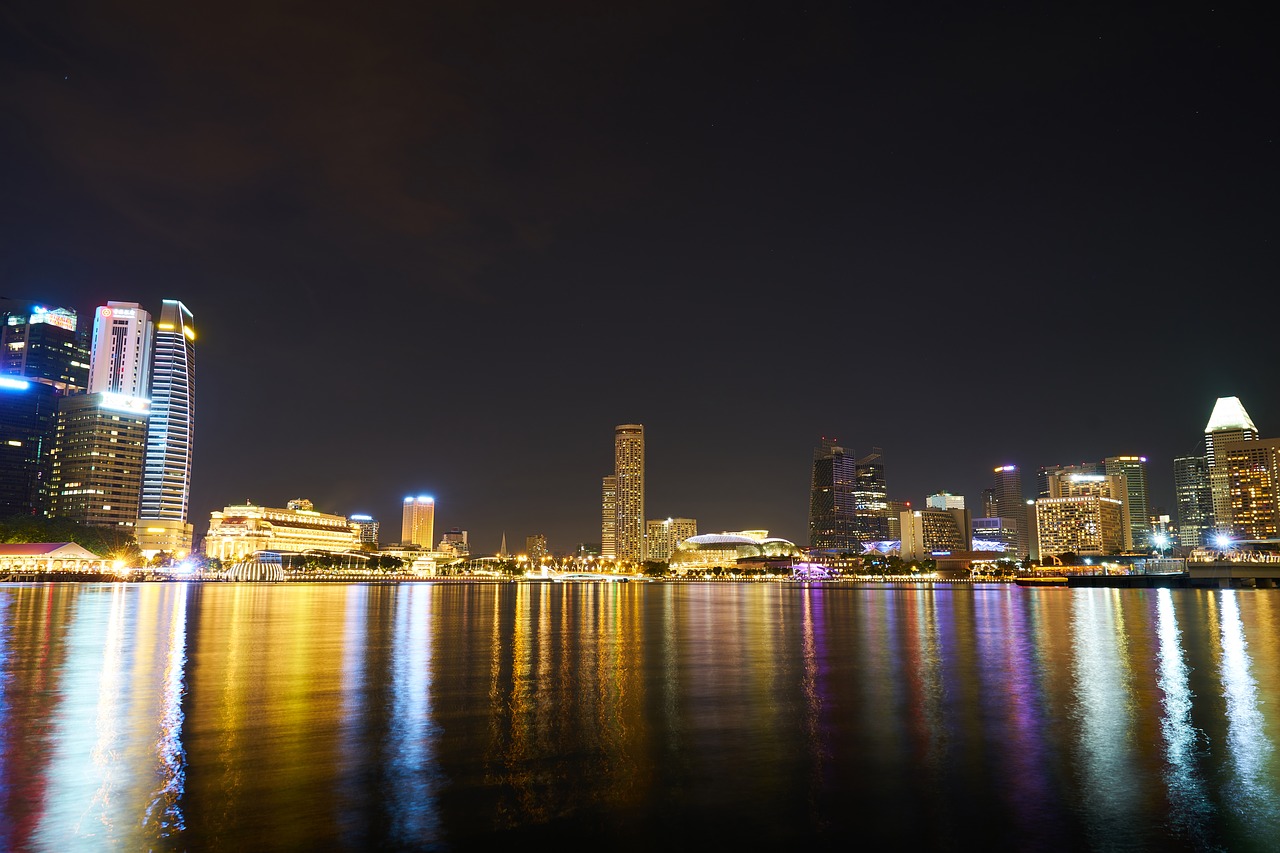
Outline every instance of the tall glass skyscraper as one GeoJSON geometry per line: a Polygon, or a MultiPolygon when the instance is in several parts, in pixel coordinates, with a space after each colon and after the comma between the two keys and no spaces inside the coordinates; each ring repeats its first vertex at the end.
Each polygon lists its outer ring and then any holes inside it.
{"type": "Polygon", "coordinates": [[[89,393],[106,392],[133,398],[146,398],[150,384],[153,328],[151,315],[136,303],[110,301],[96,309],[94,322],[88,381],[89,393]]]}
{"type": "Polygon", "coordinates": [[[189,551],[191,546],[191,526],[187,524],[188,517],[194,426],[194,328],[192,314],[181,301],[167,299],[163,301],[152,350],[153,365],[150,386],[150,415],[139,514],[138,537],[142,551],[189,551]]]}
{"type": "Polygon", "coordinates": [[[645,514],[645,438],[643,424],[622,424],[615,427],[615,466],[617,522],[615,528],[615,555],[618,560],[641,562],[646,559],[645,546],[646,519],[645,514]]]}
{"type": "Polygon", "coordinates": [[[1146,456],[1113,456],[1104,458],[1104,474],[1109,475],[1120,474],[1126,479],[1128,522],[1130,526],[1132,548],[1139,550],[1146,550],[1151,544],[1151,524],[1148,506],[1148,491],[1146,467],[1147,460],[1146,456]]]}
{"type": "Polygon", "coordinates": [[[857,462],[851,451],[824,437],[813,453],[809,521],[810,532],[809,545],[812,549],[842,552],[860,553],[862,540],[859,535],[855,495],[858,471],[857,462]]]}
{"type": "Polygon", "coordinates": [[[1174,458],[1174,483],[1179,545],[1186,547],[1197,547],[1207,544],[1208,538],[1213,529],[1213,503],[1206,459],[1203,455],[1183,455],[1174,458]]]}

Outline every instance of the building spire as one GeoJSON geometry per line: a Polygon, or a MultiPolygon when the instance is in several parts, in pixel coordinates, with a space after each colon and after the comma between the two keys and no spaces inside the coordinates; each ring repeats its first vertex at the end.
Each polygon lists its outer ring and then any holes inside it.
{"type": "Polygon", "coordinates": [[[504,530],[502,536],[500,550],[497,556],[504,558],[508,556],[506,539],[504,530]]]}

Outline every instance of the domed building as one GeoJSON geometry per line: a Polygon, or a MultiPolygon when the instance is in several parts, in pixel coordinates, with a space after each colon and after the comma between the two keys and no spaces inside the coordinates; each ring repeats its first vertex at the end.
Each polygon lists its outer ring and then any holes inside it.
{"type": "Polygon", "coordinates": [[[670,568],[675,572],[718,567],[732,569],[747,566],[751,567],[788,566],[791,562],[802,558],[802,552],[793,542],[777,537],[768,537],[766,530],[754,530],[711,534],[702,534],[685,539],[678,544],[670,559],[670,568]]]}

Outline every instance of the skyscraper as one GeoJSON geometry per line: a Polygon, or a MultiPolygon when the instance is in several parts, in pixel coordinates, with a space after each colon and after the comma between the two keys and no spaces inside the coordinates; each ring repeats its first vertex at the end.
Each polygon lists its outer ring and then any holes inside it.
{"type": "Polygon", "coordinates": [[[0,314],[0,516],[13,515],[47,516],[51,512],[53,448],[56,440],[58,399],[63,396],[84,391],[88,381],[88,337],[84,330],[77,328],[76,312],[70,309],[27,306],[0,314]]]}
{"type": "Polygon", "coordinates": [[[143,553],[190,551],[193,525],[188,524],[188,516],[194,424],[194,345],[195,333],[191,313],[181,301],[165,299],[162,304],[160,319],[155,325],[152,374],[150,386],[150,412],[138,526],[138,542],[143,553]]]}
{"type": "Polygon", "coordinates": [[[88,382],[89,393],[108,392],[134,398],[146,398],[149,391],[151,368],[153,326],[151,315],[136,303],[108,301],[107,305],[98,307],[95,313],[88,382]]]}
{"type": "Polygon", "coordinates": [[[368,547],[376,551],[379,546],[379,536],[380,522],[374,519],[369,514],[354,514],[348,517],[351,523],[358,531],[359,540],[362,547],[368,547]]]}
{"type": "Polygon", "coordinates": [[[134,532],[137,523],[147,429],[148,405],[146,399],[107,392],[100,392],[60,398],[52,476],[52,515],[96,526],[125,527],[134,532]]]}
{"type": "Polygon", "coordinates": [[[1230,535],[1244,539],[1274,539],[1280,536],[1280,439],[1256,439],[1217,443],[1218,466],[1226,468],[1232,520],[1230,535]]]}
{"type": "Polygon", "coordinates": [[[855,490],[858,472],[856,457],[833,440],[822,437],[820,445],[813,453],[809,520],[810,536],[809,546],[813,549],[840,552],[860,553],[862,540],[859,535],[855,490]]]}
{"type": "Polygon", "coordinates": [[[999,527],[1003,530],[1016,531],[1016,554],[1025,555],[1029,553],[1031,533],[1027,517],[1027,509],[1023,494],[1021,473],[1017,465],[1007,464],[993,468],[993,485],[991,491],[991,506],[988,510],[988,517],[1001,519],[999,527]]]}
{"type": "Polygon", "coordinates": [[[645,438],[643,424],[620,424],[615,429],[615,465],[617,516],[615,531],[615,555],[618,560],[641,562],[645,560],[645,438]]]}
{"type": "Polygon", "coordinates": [[[1213,508],[1211,488],[1205,456],[1197,454],[1174,457],[1174,482],[1179,545],[1186,547],[1197,547],[1207,544],[1209,536],[1213,529],[1213,508]]]}
{"type": "Polygon", "coordinates": [[[887,486],[882,451],[877,447],[873,447],[872,452],[856,461],[853,494],[855,521],[855,533],[860,543],[890,539],[890,509],[887,497],[887,486]]]}
{"type": "Polygon", "coordinates": [[[405,497],[403,502],[402,519],[402,544],[416,546],[424,550],[432,550],[434,543],[434,499],[430,496],[423,495],[405,497]]]}
{"type": "Polygon", "coordinates": [[[647,521],[647,560],[661,562],[668,561],[680,542],[697,535],[697,521],[692,518],[669,518],[665,519],[651,519],[647,521]]]}
{"type": "Polygon", "coordinates": [[[1226,442],[1249,441],[1258,439],[1258,431],[1239,399],[1235,396],[1218,398],[1205,429],[1206,465],[1209,473],[1214,529],[1225,533],[1232,529],[1232,519],[1229,480],[1229,473],[1225,465],[1218,464],[1216,448],[1226,442]]]}
{"type": "Polygon", "coordinates": [[[1106,475],[1122,475],[1126,480],[1128,520],[1131,533],[1131,548],[1139,550],[1147,550],[1151,543],[1151,523],[1148,510],[1147,461],[1146,456],[1111,456],[1104,459],[1104,471],[1106,475]]]}
{"type": "Polygon", "coordinates": [[[616,557],[617,499],[617,476],[610,475],[602,478],[602,497],[601,501],[602,511],[601,544],[600,555],[611,559],[616,557]]]}

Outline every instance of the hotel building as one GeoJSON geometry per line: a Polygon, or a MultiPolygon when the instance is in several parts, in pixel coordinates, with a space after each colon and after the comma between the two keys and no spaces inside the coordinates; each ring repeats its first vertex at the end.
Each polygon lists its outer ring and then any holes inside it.
{"type": "Polygon", "coordinates": [[[602,478],[601,521],[601,540],[600,555],[611,559],[616,557],[617,498],[617,478],[611,475],[602,478]]]}
{"type": "Polygon", "coordinates": [[[928,509],[903,512],[900,517],[901,540],[900,554],[903,560],[922,560],[935,556],[972,551],[971,516],[968,510],[961,508],[946,509],[928,509]]]}
{"type": "Polygon", "coordinates": [[[240,560],[253,555],[256,551],[299,552],[314,550],[335,552],[359,550],[359,527],[344,516],[322,513],[314,510],[310,500],[290,500],[284,509],[250,504],[230,505],[211,513],[210,524],[203,546],[206,556],[227,562],[240,560]]]}
{"type": "Polygon", "coordinates": [[[615,557],[620,561],[641,562],[646,559],[645,546],[645,437],[643,424],[620,424],[615,429],[615,463],[617,522],[615,528],[615,557]]]}
{"type": "Polygon", "coordinates": [[[1215,448],[1219,466],[1226,469],[1229,500],[1232,523],[1229,532],[1233,537],[1252,540],[1280,538],[1280,439],[1255,439],[1235,442],[1219,442],[1215,448]]]}
{"type": "Polygon", "coordinates": [[[646,521],[646,531],[648,561],[668,562],[678,546],[682,541],[698,535],[696,518],[668,518],[646,521]]]}
{"type": "Polygon", "coordinates": [[[1036,525],[1038,553],[1043,556],[1069,553],[1090,556],[1101,556],[1119,553],[1124,550],[1129,527],[1123,501],[1094,494],[1082,494],[1075,496],[1040,498],[1035,503],[1036,525]]]}
{"type": "Polygon", "coordinates": [[[403,502],[402,517],[402,531],[401,544],[430,551],[434,544],[434,499],[430,496],[415,496],[405,497],[403,502]]]}
{"type": "Polygon", "coordinates": [[[150,556],[162,551],[172,554],[190,552],[193,528],[188,519],[194,425],[194,328],[192,314],[181,301],[166,299],[162,304],[160,319],[156,324],[150,392],[150,415],[140,505],[137,538],[143,554],[150,556]]]}

